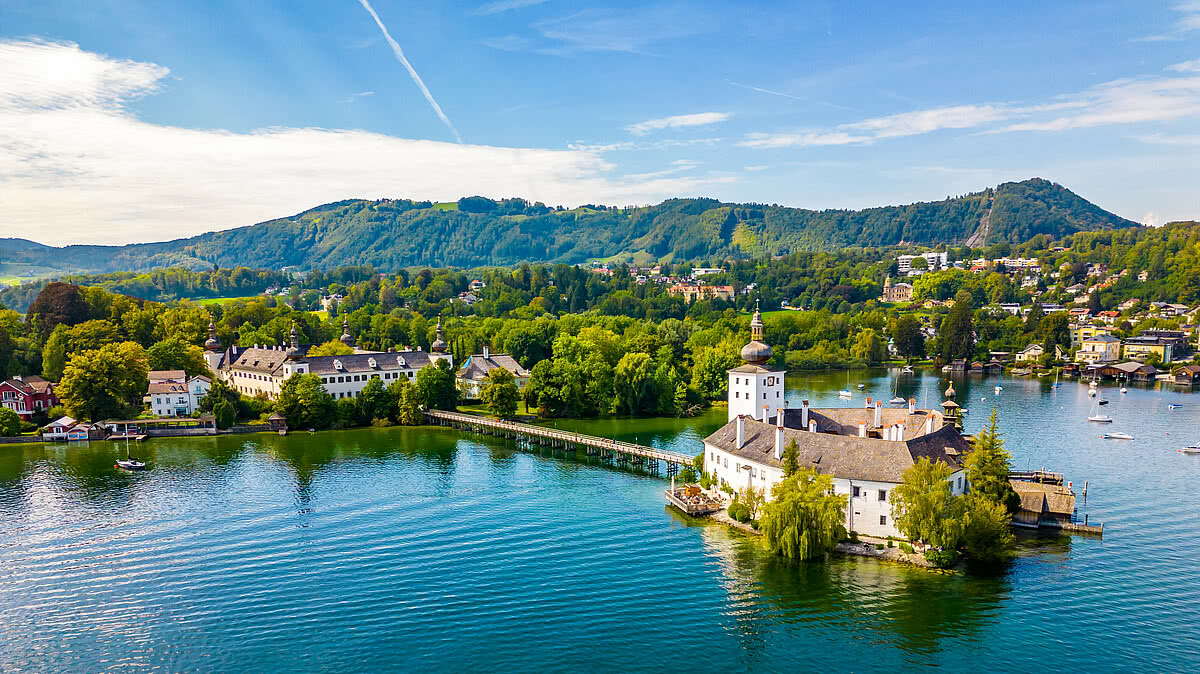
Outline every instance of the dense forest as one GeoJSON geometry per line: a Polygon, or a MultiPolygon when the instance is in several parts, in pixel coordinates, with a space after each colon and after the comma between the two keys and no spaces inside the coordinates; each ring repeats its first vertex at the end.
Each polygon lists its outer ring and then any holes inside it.
{"type": "Polygon", "coordinates": [[[246,227],[167,242],[116,247],[90,246],[47,247],[18,240],[0,241],[0,259],[78,271],[140,270],[176,266],[192,269],[231,267],[327,269],[348,265],[369,265],[388,271],[412,266],[465,267],[542,262],[575,263],[598,258],[680,261],[701,258],[750,258],[806,251],[835,250],[850,246],[929,245],[961,245],[969,241],[1017,243],[1038,235],[1059,238],[1077,232],[1127,228],[1136,224],[1101,209],[1061,186],[1042,179],[1032,179],[940,201],[859,210],[813,210],[761,204],[730,204],[711,199],[671,199],[650,207],[620,208],[590,205],[567,209],[516,199],[495,200],[471,196],[446,204],[407,200],[346,200],[320,206],[299,214],[246,227]]]}

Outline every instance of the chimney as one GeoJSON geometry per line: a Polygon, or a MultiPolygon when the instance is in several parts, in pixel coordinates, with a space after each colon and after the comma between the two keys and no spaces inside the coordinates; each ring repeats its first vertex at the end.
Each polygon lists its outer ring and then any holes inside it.
{"type": "Polygon", "coordinates": [[[874,420],[873,427],[878,428],[882,427],[882,402],[878,400],[874,402],[875,407],[874,410],[874,420]]]}
{"type": "Polygon", "coordinates": [[[777,427],[781,429],[784,427],[784,408],[777,408],[777,427]]]}
{"type": "Polygon", "coordinates": [[[809,425],[809,400],[803,400],[802,403],[801,426],[806,429],[809,425]]]}
{"type": "Polygon", "coordinates": [[[738,415],[737,419],[736,436],[736,448],[739,449],[743,448],[745,437],[745,415],[738,415]]]}
{"type": "Polygon", "coordinates": [[[781,461],[783,457],[784,447],[784,431],[782,426],[777,426],[775,430],[775,458],[781,461]]]}
{"type": "Polygon", "coordinates": [[[808,428],[809,432],[814,433],[818,432],[817,431],[817,426],[815,420],[810,420],[808,428]]]}
{"type": "Polygon", "coordinates": [[[872,399],[871,397],[867,397],[865,403],[866,409],[870,410],[871,409],[872,409],[873,404],[872,399]]]}
{"type": "Polygon", "coordinates": [[[485,345],[483,348],[483,358],[486,360],[490,358],[489,347],[485,345]]]}
{"type": "Polygon", "coordinates": [[[867,437],[866,424],[867,423],[863,422],[858,424],[858,437],[863,438],[867,437]]]}
{"type": "Polygon", "coordinates": [[[768,414],[769,406],[765,404],[762,407],[762,416],[761,420],[763,423],[767,423],[769,418],[768,414]]]}
{"type": "Polygon", "coordinates": [[[926,417],[925,423],[923,424],[922,435],[926,435],[932,433],[934,430],[934,416],[931,414],[926,417]]]}
{"type": "Polygon", "coordinates": [[[916,409],[915,405],[916,403],[915,398],[909,398],[908,403],[909,414],[914,414],[916,409]]]}

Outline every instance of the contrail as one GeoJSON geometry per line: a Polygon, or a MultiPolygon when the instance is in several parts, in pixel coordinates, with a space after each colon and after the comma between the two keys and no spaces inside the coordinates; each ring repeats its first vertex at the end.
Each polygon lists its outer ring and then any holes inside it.
{"type": "Polygon", "coordinates": [[[380,29],[383,35],[390,45],[396,57],[408,72],[438,116],[454,135],[458,143],[462,143],[461,137],[451,122],[442,110],[418,74],[406,58],[400,45],[394,40],[377,14],[367,0],[358,0],[364,9],[368,11],[380,29]]]}

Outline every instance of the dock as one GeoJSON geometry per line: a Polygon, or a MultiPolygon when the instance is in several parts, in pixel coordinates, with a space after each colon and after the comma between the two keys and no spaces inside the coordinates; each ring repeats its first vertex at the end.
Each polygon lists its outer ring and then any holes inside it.
{"type": "Polygon", "coordinates": [[[517,422],[442,410],[427,410],[424,415],[432,424],[451,427],[487,435],[524,440],[530,443],[566,451],[582,451],[590,456],[596,456],[613,465],[640,468],[657,475],[664,465],[668,476],[675,476],[682,467],[691,465],[693,457],[679,453],[612,439],[517,422]]]}
{"type": "Polygon", "coordinates": [[[706,494],[698,485],[687,484],[673,490],[665,490],[665,494],[669,503],[690,516],[701,516],[722,510],[725,506],[722,501],[706,494]]]}

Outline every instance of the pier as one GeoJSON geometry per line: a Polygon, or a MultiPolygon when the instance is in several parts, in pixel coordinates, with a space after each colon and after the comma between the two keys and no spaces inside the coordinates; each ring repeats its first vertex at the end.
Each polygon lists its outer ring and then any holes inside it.
{"type": "Polygon", "coordinates": [[[482,434],[523,440],[535,444],[568,451],[582,451],[590,456],[597,456],[613,465],[643,469],[652,474],[658,474],[663,465],[668,476],[675,476],[683,466],[691,466],[693,457],[681,453],[666,451],[642,445],[535,425],[489,418],[476,415],[438,410],[425,411],[426,418],[435,425],[447,426],[482,434]]]}

